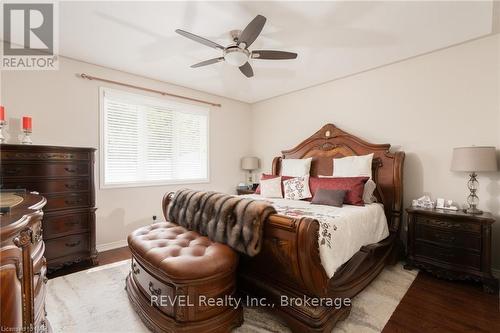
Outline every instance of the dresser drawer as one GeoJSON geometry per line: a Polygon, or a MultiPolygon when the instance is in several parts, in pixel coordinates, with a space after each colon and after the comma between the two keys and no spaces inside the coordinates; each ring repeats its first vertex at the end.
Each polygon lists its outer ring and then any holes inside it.
{"type": "Polygon", "coordinates": [[[445,220],[438,219],[424,216],[416,216],[415,219],[416,225],[426,225],[434,228],[438,228],[443,230],[456,231],[463,231],[467,232],[480,233],[481,229],[481,226],[477,224],[462,222],[457,222],[445,220]]]}
{"type": "Polygon", "coordinates": [[[477,270],[481,270],[481,258],[480,254],[461,249],[440,247],[417,241],[415,244],[415,257],[419,259],[427,259],[436,262],[456,265],[477,270]]]}
{"type": "Polygon", "coordinates": [[[77,178],[71,179],[35,180],[23,181],[19,181],[7,180],[2,183],[2,187],[6,189],[26,189],[30,191],[34,191],[38,192],[43,195],[48,194],[55,193],[59,193],[79,191],[90,191],[90,183],[88,178],[77,178]]]}
{"type": "Polygon", "coordinates": [[[15,151],[3,150],[1,153],[2,160],[29,161],[29,160],[38,161],[48,161],[46,162],[55,161],[85,161],[91,159],[91,153],[87,152],[64,152],[55,150],[53,151],[39,152],[19,151],[15,151]]]}
{"type": "MultiPolygon", "coordinates": [[[[37,164],[39,163],[28,164],[14,163],[16,164],[7,163],[3,163],[1,170],[1,177],[59,177],[80,176],[88,176],[90,173],[90,165],[87,163],[55,163],[37,164]]],[[[4,180],[9,182],[8,178],[4,180]]]]}
{"type": "Polygon", "coordinates": [[[91,202],[91,198],[89,193],[70,193],[64,194],[46,195],[47,203],[45,211],[81,207],[89,207],[93,205],[93,202],[91,202]]]}
{"type": "Polygon", "coordinates": [[[166,301],[161,303],[162,306],[157,306],[160,310],[166,314],[171,317],[175,316],[174,310],[175,304],[170,304],[170,300],[175,303],[175,291],[174,287],[166,284],[160,281],[147,272],[135,259],[132,259],[131,264],[132,275],[135,281],[142,291],[147,298],[151,300],[151,296],[157,296],[159,301],[162,295],[166,301]]]}
{"type": "Polygon", "coordinates": [[[48,240],[45,241],[46,245],[45,257],[49,260],[78,253],[89,252],[89,236],[88,232],[83,234],[79,234],[48,240]]]}
{"type": "Polygon", "coordinates": [[[478,252],[481,250],[481,238],[477,235],[469,233],[456,231],[454,232],[447,230],[436,228],[430,225],[417,224],[415,230],[416,235],[415,236],[417,241],[427,241],[441,246],[456,247],[478,252]]]}
{"type": "Polygon", "coordinates": [[[85,211],[87,212],[74,212],[68,213],[48,214],[44,217],[43,222],[43,236],[45,240],[47,240],[67,235],[85,232],[89,231],[89,223],[91,216],[92,212],[85,211]]]}

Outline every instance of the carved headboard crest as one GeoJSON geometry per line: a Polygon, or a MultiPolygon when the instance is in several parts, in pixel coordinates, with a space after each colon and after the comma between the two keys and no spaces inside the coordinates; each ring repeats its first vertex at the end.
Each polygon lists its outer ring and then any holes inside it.
{"type": "Polygon", "coordinates": [[[376,195],[379,201],[383,203],[391,232],[398,232],[402,213],[402,196],[403,190],[402,177],[404,158],[404,152],[401,151],[390,153],[390,144],[373,144],[341,130],[332,124],[327,124],[314,134],[292,149],[282,151],[282,156],[273,159],[273,174],[280,175],[281,159],[292,158],[298,159],[312,157],[311,176],[324,175],[332,175],[333,165],[333,158],[374,153],[372,168],[373,179],[377,184],[376,195]]]}

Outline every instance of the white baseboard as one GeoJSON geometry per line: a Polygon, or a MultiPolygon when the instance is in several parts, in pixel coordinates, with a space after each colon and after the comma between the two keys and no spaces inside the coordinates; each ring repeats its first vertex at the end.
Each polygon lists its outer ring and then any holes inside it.
{"type": "Polygon", "coordinates": [[[492,273],[496,278],[500,279],[500,269],[492,269],[492,273]]]}
{"type": "Polygon", "coordinates": [[[97,245],[96,247],[98,252],[106,251],[118,248],[127,246],[127,240],[125,239],[126,240],[121,240],[109,243],[97,245]]]}

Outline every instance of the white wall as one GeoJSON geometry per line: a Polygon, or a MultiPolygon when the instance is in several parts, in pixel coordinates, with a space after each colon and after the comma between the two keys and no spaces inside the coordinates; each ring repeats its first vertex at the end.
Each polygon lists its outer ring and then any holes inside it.
{"type": "MultiPolygon", "coordinates": [[[[252,105],[253,151],[263,159],[263,171],[270,171],[273,156],[278,156],[281,150],[291,148],[312,134],[326,123],[333,123],[342,129],[375,143],[390,143],[406,151],[404,174],[404,191],[405,205],[424,193],[455,200],[464,204],[468,191],[466,186],[467,174],[449,172],[452,148],[465,145],[495,145],[500,148],[500,118],[499,97],[500,75],[500,35],[495,35],[370,71],[257,103],[252,105]]],[[[491,211],[498,217],[500,213],[500,178],[498,173],[480,175],[480,208],[491,211]]],[[[500,221],[494,225],[494,266],[500,269],[500,221]]]]}
{"type": "MultiPolygon", "coordinates": [[[[21,115],[31,115],[34,119],[34,142],[40,144],[98,147],[98,87],[108,85],[76,78],[74,74],[83,72],[116,80],[210,100],[222,103],[222,108],[211,108],[211,183],[196,187],[232,192],[237,183],[244,180],[244,175],[239,169],[239,157],[251,152],[262,158],[264,172],[270,170],[272,157],[278,155],[282,149],[291,148],[328,122],[372,142],[393,144],[406,152],[405,173],[405,204],[423,193],[429,193],[434,197],[445,197],[463,204],[467,195],[467,175],[449,172],[452,147],[464,145],[500,145],[500,36],[496,35],[423,56],[251,105],[132,75],[72,60],[62,59],[59,71],[41,72],[2,72],[0,102],[6,106],[11,134],[17,135],[21,115]]],[[[149,222],[153,213],[161,217],[160,204],[162,195],[176,187],[160,186],[140,188],[97,190],[97,244],[101,245],[123,240],[130,231],[149,222]]],[[[500,217],[500,175],[496,174],[480,174],[480,208],[491,211],[500,217]]],[[[500,221],[494,225],[494,266],[500,269],[500,221]]]]}
{"type": "MultiPolygon", "coordinates": [[[[6,71],[1,74],[1,103],[5,106],[9,125],[6,132],[10,133],[9,143],[15,143],[20,130],[20,118],[24,115],[33,116],[33,142],[39,144],[91,147],[98,148],[99,136],[99,86],[108,86],[116,89],[129,90],[125,88],[94,81],[80,79],[74,74],[83,72],[88,74],[137,85],[221,103],[222,107],[211,107],[210,116],[210,183],[189,186],[228,192],[234,192],[236,184],[246,179],[239,167],[240,157],[250,152],[250,108],[248,104],[188,89],[77,61],[61,58],[60,69],[56,71],[6,71]]],[[[124,240],[131,231],[150,222],[153,214],[161,218],[161,200],[165,192],[177,189],[176,187],[164,186],[99,190],[98,178],[99,152],[96,151],[96,172],[97,240],[98,246],[124,240]]]]}

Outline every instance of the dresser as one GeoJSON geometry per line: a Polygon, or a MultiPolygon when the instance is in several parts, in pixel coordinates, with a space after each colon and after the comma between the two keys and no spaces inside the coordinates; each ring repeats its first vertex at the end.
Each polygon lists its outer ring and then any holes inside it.
{"type": "Polygon", "coordinates": [[[97,253],[95,243],[95,209],[94,166],[94,148],[81,148],[33,145],[20,145],[0,144],[2,165],[0,175],[1,179],[0,184],[3,189],[26,189],[30,191],[37,191],[47,199],[43,221],[43,235],[46,247],[45,251],[49,272],[71,264],[86,260],[90,260],[92,264],[97,264],[97,253]]]}
{"type": "Polygon", "coordinates": [[[498,291],[498,280],[494,278],[491,272],[491,234],[492,224],[496,221],[490,213],[484,213],[480,215],[472,215],[459,211],[450,211],[435,209],[412,208],[407,208],[408,218],[408,255],[406,268],[419,267],[439,277],[452,280],[456,279],[482,282],[484,291],[493,293],[498,291]]]}
{"type": "Polygon", "coordinates": [[[46,318],[45,307],[46,283],[46,262],[43,256],[45,248],[42,233],[42,227],[41,223],[43,214],[42,209],[46,203],[45,198],[39,195],[29,194],[20,195],[7,193],[0,193],[0,201],[3,207],[8,201],[12,205],[10,212],[2,212],[0,216],[0,237],[1,241],[0,256],[0,294],[1,332],[50,332],[50,326],[46,318]]]}

